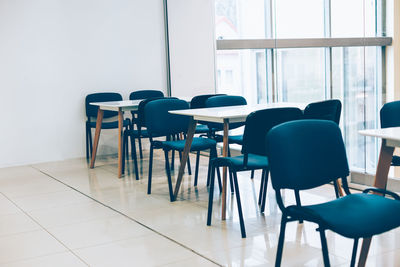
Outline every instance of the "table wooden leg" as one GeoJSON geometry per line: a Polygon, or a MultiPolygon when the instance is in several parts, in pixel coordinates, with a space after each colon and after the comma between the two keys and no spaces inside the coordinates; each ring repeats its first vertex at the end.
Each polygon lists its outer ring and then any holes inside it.
{"type": "MultiPolygon", "coordinates": [[[[227,182],[227,167],[223,167],[223,171],[222,194],[222,213],[221,219],[224,220],[226,219],[226,202],[227,182]]],[[[223,136],[223,157],[227,157],[228,155],[228,149],[229,143],[228,145],[229,125],[229,121],[228,119],[224,119],[223,136]]]]}
{"type": "MultiPolygon", "coordinates": [[[[382,140],[381,150],[380,152],[374,184],[374,187],[384,189],[386,189],[388,175],[392,159],[394,151],[394,147],[390,147],[386,146],[386,141],[382,140]]],[[[362,246],[360,256],[358,264],[358,267],[364,267],[366,262],[371,241],[371,238],[364,238],[362,246]]]]}
{"type": "Polygon", "coordinates": [[[120,111],[118,113],[118,177],[121,178],[122,176],[122,165],[123,141],[123,113],[124,112],[120,111]]]}
{"type": "Polygon", "coordinates": [[[90,166],[90,168],[94,168],[94,167],[96,156],[98,145],[99,140],[101,131],[101,127],[103,118],[104,111],[99,108],[97,117],[95,135],[94,142],[92,152],[92,156],[90,166]]]}
{"type": "Polygon", "coordinates": [[[184,150],[182,154],[181,162],[180,165],[177,179],[174,191],[174,197],[173,201],[175,201],[177,197],[180,187],[183,176],[184,171],[189,154],[192,142],[196,127],[197,121],[192,118],[194,117],[191,117],[189,124],[184,150]]]}

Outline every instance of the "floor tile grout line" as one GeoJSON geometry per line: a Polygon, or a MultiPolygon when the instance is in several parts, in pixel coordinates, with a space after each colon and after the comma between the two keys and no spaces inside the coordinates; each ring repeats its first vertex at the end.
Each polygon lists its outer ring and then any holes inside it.
{"type": "MultiPolygon", "coordinates": [[[[88,266],[90,266],[89,264],[84,261],[84,260],[65,244],[54,235],[50,232],[34,218],[25,211],[14,202],[6,195],[4,193],[0,192],[0,194],[1,194],[17,207],[19,209],[27,216],[33,221],[40,226],[40,228],[46,232],[50,235],[56,240],[64,247],[81,261],[88,266]]],[[[32,259],[37,258],[54,254],[60,254],[58,253],[51,253],[53,254],[49,254],[32,258],[29,259],[32,259]]],[[[38,230],[33,230],[36,231],[38,230]]]]}
{"type": "Polygon", "coordinates": [[[84,193],[69,185],[49,174],[33,166],[31,166],[31,167],[49,177],[59,182],[64,185],[81,194],[89,198],[105,207],[106,207],[119,214],[123,216],[153,232],[160,236],[165,238],[191,252],[205,259],[218,266],[224,266],[192,249],[189,247],[171,238],[152,228],[146,225],[127,215],[117,210],[112,207],[107,205],[96,199],[84,193]]]}

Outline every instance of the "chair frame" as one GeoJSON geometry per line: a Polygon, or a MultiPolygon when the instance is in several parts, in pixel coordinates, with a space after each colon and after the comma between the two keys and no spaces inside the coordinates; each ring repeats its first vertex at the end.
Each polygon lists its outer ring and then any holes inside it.
{"type": "MultiPolygon", "coordinates": [[[[275,192],[277,204],[282,212],[281,224],[276,257],[275,266],[281,266],[282,256],[284,243],[286,224],[293,221],[301,221],[306,220],[318,224],[317,230],[320,234],[321,245],[324,264],[326,267],[330,266],[327,242],[325,232],[327,230],[333,230],[323,221],[323,217],[319,217],[318,214],[311,217],[307,210],[302,210],[300,202],[296,203],[296,208],[294,211],[290,209],[291,206],[286,207],[283,200],[281,192],[282,189],[297,190],[295,189],[304,190],[314,188],[338,179],[341,179],[344,192],[347,196],[351,195],[348,184],[347,179],[349,172],[343,141],[341,138],[342,148],[338,148],[335,157],[341,155],[342,159],[340,159],[338,165],[332,165],[328,168],[332,169],[333,166],[341,168],[334,172],[340,177],[335,176],[335,174],[324,174],[328,177],[322,177],[317,181],[313,177],[311,182],[308,181],[303,184],[299,181],[294,185],[288,183],[287,177],[277,176],[276,175],[282,174],[282,167],[278,167],[279,169],[275,175],[274,172],[274,162],[270,162],[272,181],[275,192]]],[[[396,194],[387,190],[374,188],[368,188],[362,192],[366,194],[370,192],[383,195],[388,194],[398,201],[400,197],[396,194]]],[[[356,259],[359,237],[354,237],[351,262],[350,266],[354,267],[356,259]]],[[[274,143],[278,137],[278,133],[275,133],[274,140],[270,140],[269,134],[267,137],[267,147],[274,143]]],[[[341,136],[339,127],[332,122],[323,122],[325,123],[329,123],[335,126],[337,130],[334,137],[336,139],[339,134],[341,136]]],[[[285,159],[284,157],[279,157],[273,160],[281,161],[285,159]]],[[[285,136],[287,140],[292,137],[293,133],[291,135],[285,136]]],[[[279,136],[285,135],[283,132],[279,132],[279,136]]],[[[335,144],[340,144],[338,140],[334,140],[335,144]]],[[[288,172],[283,176],[288,176],[290,172],[288,172]]],[[[272,158],[271,150],[269,152],[271,157],[272,158]]],[[[306,173],[310,171],[307,168],[306,173]]],[[[279,148],[275,147],[275,151],[279,148]]],[[[277,126],[276,129],[281,126],[277,126]]]]}

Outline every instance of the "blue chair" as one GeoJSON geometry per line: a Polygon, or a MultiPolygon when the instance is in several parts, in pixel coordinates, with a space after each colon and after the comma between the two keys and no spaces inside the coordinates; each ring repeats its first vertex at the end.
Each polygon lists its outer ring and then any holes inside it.
{"type": "Polygon", "coordinates": [[[284,242],[285,229],[287,222],[305,220],[318,224],[317,230],[320,234],[324,264],[330,266],[325,230],[330,230],[350,239],[354,239],[354,243],[351,262],[351,266],[354,266],[357,252],[358,240],[362,238],[369,238],[373,236],[390,230],[400,226],[400,197],[389,191],[372,188],[366,190],[362,193],[351,194],[348,187],[347,178],[349,171],[345,148],[340,129],[337,124],[331,121],[317,120],[301,120],[282,124],[273,128],[267,135],[267,148],[272,184],[275,191],[278,205],[282,212],[281,227],[275,265],[280,267],[284,242]],[[291,205],[285,206],[281,193],[281,189],[298,190],[306,190],[318,187],[331,182],[341,177],[346,196],[323,203],[311,205],[291,205]],[[367,194],[370,192],[391,195],[395,200],[376,194],[367,194]]]}
{"type": "MultiPolygon", "coordinates": [[[[236,106],[243,105],[247,105],[247,102],[245,98],[241,96],[225,95],[221,95],[217,96],[214,96],[207,99],[205,103],[205,107],[210,108],[215,107],[236,106]]],[[[223,129],[223,124],[221,123],[214,123],[208,122],[208,127],[214,131],[222,131],[223,129]]],[[[229,125],[229,129],[234,129],[240,127],[244,125],[244,122],[240,122],[236,123],[230,123],[229,125]]],[[[222,142],[222,136],[218,135],[214,136],[215,139],[216,137],[217,142],[222,142]]]]}
{"type": "MultiPolygon", "coordinates": [[[[163,149],[165,156],[165,166],[167,174],[170,197],[170,201],[174,200],[168,154],[169,151],[176,151],[183,152],[186,140],[173,140],[169,138],[165,141],[154,140],[153,137],[160,136],[172,136],[187,132],[189,123],[189,117],[169,113],[169,111],[174,110],[188,109],[189,105],[186,101],[177,99],[157,99],[146,104],[145,109],[146,125],[150,141],[150,154],[148,180],[148,194],[151,194],[152,171],[153,157],[153,149],[163,149]]],[[[200,151],[210,149],[210,160],[217,157],[216,146],[216,141],[206,138],[194,137],[191,146],[191,151],[200,151]]],[[[198,170],[197,165],[195,170],[198,170]]]]}
{"type": "MultiPolygon", "coordinates": [[[[145,116],[143,114],[139,115],[139,110],[135,111],[131,111],[132,117],[132,127],[133,129],[135,124],[139,134],[138,138],[139,152],[140,157],[142,160],[143,156],[141,138],[145,138],[148,136],[142,136],[141,133],[142,128],[145,127],[144,121],[141,117],[145,116]]],[[[160,98],[164,97],[164,93],[162,91],[156,90],[139,90],[137,91],[131,92],[129,98],[131,100],[143,100],[151,98],[160,98]]]]}
{"type": "Polygon", "coordinates": [[[262,169],[262,174],[258,204],[261,205],[261,212],[264,212],[265,206],[267,187],[269,165],[266,151],[265,140],[268,131],[275,126],[284,122],[301,119],[303,115],[302,111],[297,108],[276,108],[261,110],[249,114],[246,120],[243,138],[242,155],[234,157],[220,157],[213,160],[211,164],[211,175],[209,199],[207,225],[211,225],[211,219],[213,200],[215,169],[224,166],[229,167],[229,173],[232,178],[230,182],[234,184],[234,190],[236,193],[236,197],[239,215],[241,232],[242,238],[246,237],[244,222],[241,205],[237,176],[237,172],[244,171],[262,169]]]}
{"type": "MultiPolygon", "coordinates": [[[[136,149],[135,143],[135,139],[145,138],[149,138],[149,135],[145,127],[146,123],[145,114],[145,106],[150,102],[159,99],[164,99],[164,97],[152,97],[145,99],[140,102],[137,110],[135,120],[137,127],[135,130],[132,124],[132,129],[128,130],[126,136],[131,136],[131,156],[134,163],[135,172],[136,180],[139,180],[139,176],[138,169],[136,149]]],[[[125,150],[124,154],[122,171],[124,172],[125,168],[125,153],[128,159],[128,146],[127,137],[124,138],[126,139],[125,146],[125,150]]],[[[175,99],[177,98],[172,98],[175,99]]]]}
{"type": "MultiPolygon", "coordinates": [[[[86,157],[88,160],[91,156],[92,150],[92,136],[91,129],[96,128],[96,122],[98,111],[98,107],[89,104],[95,102],[120,101],[124,100],[119,93],[109,93],[96,93],[90,94],[85,97],[85,107],[86,115],[87,119],[85,124],[86,132],[86,157]]],[[[106,121],[108,122],[103,121],[101,127],[103,129],[118,129],[118,118],[112,121],[106,121]]],[[[109,119],[113,117],[117,117],[118,112],[112,111],[104,111],[103,118],[105,119],[109,119]]],[[[123,123],[123,127],[128,130],[130,126],[130,119],[125,119],[123,123]]]]}
{"type": "Polygon", "coordinates": [[[329,100],[322,101],[318,102],[315,102],[308,104],[304,110],[304,118],[307,119],[317,119],[334,121],[335,123],[339,125],[341,113],[341,108],[342,106],[340,100],[336,99],[331,99],[329,100]]]}
{"type": "MultiPolygon", "coordinates": [[[[380,111],[380,114],[381,128],[398,127],[400,126],[400,101],[392,101],[394,102],[389,102],[383,105],[383,106],[380,111]]],[[[400,157],[398,156],[393,156],[391,165],[394,166],[400,166],[400,157]]]]}
{"type": "MultiPolygon", "coordinates": [[[[336,99],[329,99],[331,100],[326,100],[312,103],[308,104],[304,110],[304,119],[314,119],[327,120],[332,121],[339,125],[340,121],[341,114],[341,110],[342,106],[340,100],[336,99]]],[[[339,197],[340,187],[339,183],[336,181],[333,182],[336,196],[339,197]]],[[[299,191],[296,190],[295,193],[297,204],[300,204],[300,198],[299,191]]]]}

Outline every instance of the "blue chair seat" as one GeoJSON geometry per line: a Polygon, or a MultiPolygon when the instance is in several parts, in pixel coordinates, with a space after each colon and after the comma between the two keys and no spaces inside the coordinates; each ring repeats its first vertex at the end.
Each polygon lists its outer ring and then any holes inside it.
{"type": "Polygon", "coordinates": [[[207,125],[199,124],[197,124],[195,131],[195,133],[208,133],[210,131],[207,125]]]}
{"type": "MultiPolygon", "coordinates": [[[[204,138],[194,137],[191,146],[191,151],[197,151],[215,148],[216,144],[215,140],[204,138]]],[[[165,150],[172,150],[183,151],[184,149],[186,140],[178,140],[176,141],[165,141],[161,142],[162,146],[165,150]]]]}
{"type": "MultiPolygon", "coordinates": [[[[102,122],[102,129],[114,129],[118,128],[118,121],[115,121],[111,122],[102,122]]],[[[130,121],[129,119],[125,119],[123,122],[123,127],[128,127],[130,125],[130,121]]],[[[96,128],[96,122],[90,122],[89,125],[92,128],[96,128]]]]}
{"type": "Polygon", "coordinates": [[[321,204],[306,206],[289,206],[288,210],[294,217],[297,213],[301,218],[321,224],[322,223],[325,227],[346,237],[351,238],[365,238],[388,231],[400,225],[400,201],[390,199],[377,195],[360,193],[358,194],[353,194],[328,202],[321,204]]]}
{"type": "Polygon", "coordinates": [[[392,161],[392,166],[400,166],[400,157],[398,156],[393,156],[392,161]]]}
{"type": "Polygon", "coordinates": [[[217,165],[215,166],[228,166],[236,171],[252,170],[259,169],[263,169],[268,168],[268,159],[266,156],[262,156],[253,154],[248,154],[248,161],[246,166],[244,166],[244,155],[241,155],[233,157],[224,157],[216,158],[213,163],[217,165]]]}
{"type": "Polygon", "coordinates": [[[243,143],[243,135],[237,135],[233,136],[229,136],[228,139],[230,144],[237,144],[242,145],[243,143]]]}

